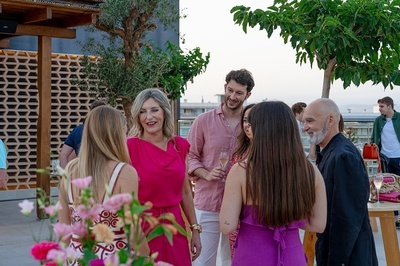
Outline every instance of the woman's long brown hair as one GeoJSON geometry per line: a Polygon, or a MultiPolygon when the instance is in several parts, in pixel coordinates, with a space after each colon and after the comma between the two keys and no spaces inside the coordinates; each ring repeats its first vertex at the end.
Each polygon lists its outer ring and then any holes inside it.
{"type": "Polygon", "coordinates": [[[253,107],[256,104],[250,104],[245,107],[244,108],[241,117],[241,126],[242,130],[239,134],[236,143],[237,141],[236,149],[233,154],[236,156],[237,160],[243,159],[247,154],[249,146],[250,146],[250,140],[247,136],[244,129],[243,124],[244,116],[247,110],[253,107]]]}
{"type": "Polygon", "coordinates": [[[267,226],[278,227],[287,225],[297,220],[305,219],[311,215],[313,206],[316,199],[315,192],[315,175],[313,167],[306,157],[298,131],[298,127],[292,111],[285,103],[277,101],[261,102],[254,106],[250,112],[248,118],[253,134],[253,139],[249,150],[246,174],[246,184],[247,200],[251,200],[253,207],[253,215],[259,223],[267,226]]]}

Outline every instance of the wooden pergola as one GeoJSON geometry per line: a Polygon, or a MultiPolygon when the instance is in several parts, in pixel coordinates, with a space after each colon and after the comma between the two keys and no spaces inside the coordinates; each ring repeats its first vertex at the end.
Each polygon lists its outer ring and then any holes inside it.
{"type": "MultiPolygon", "coordinates": [[[[41,0],[0,0],[0,48],[8,48],[10,44],[9,38],[19,36],[38,36],[38,42],[37,76],[38,102],[39,106],[37,124],[37,152],[36,167],[39,169],[45,169],[50,165],[51,115],[51,68],[52,38],[63,38],[72,39],[76,38],[76,30],[71,28],[79,26],[92,24],[101,10],[98,5],[103,0],[59,1],[49,0],[45,1],[41,0]]],[[[50,196],[50,180],[47,174],[37,173],[37,188],[41,188],[50,196]]],[[[37,217],[40,219],[47,218],[41,210],[37,207],[37,217]]]]}

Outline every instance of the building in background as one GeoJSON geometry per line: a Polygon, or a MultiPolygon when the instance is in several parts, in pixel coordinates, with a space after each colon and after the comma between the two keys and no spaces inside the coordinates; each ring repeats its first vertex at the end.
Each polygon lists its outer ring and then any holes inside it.
{"type": "MultiPolygon", "coordinates": [[[[38,37],[25,36],[11,38],[9,48],[0,50],[0,86],[1,90],[0,99],[0,111],[2,115],[0,119],[0,137],[8,147],[7,170],[8,181],[6,189],[0,189],[0,200],[12,200],[36,197],[36,173],[38,104],[37,73],[37,61],[38,37]]],[[[88,106],[93,99],[89,96],[87,91],[82,91],[70,82],[79,74],[80,66],[81,47],[77,42],[84,43],[89,37],[100,38],[101,33],[88,33],[84,27],[78,27],[76,34],[77,38],[71,40],[52,38],[51,100],[51,152],[54,158],[58,158],[58,153],[70,131],[83,120],[89,110],[88,106]]],[[[162,48],[167,40],[175,44],[179,44],[179,36],[176,30],[165,30],[161,24],[155,31],[147,34],[147,38],[162,48]]],[[[74,5],[79,5],[79,1],[73,0],[53,1],[55,0],[37,2],[52,3],[74,5]]],[[[49,181],[53,192],[57,193],[58,179],[53,178],[49,181]]],[[[171,0],[177,3],[177,12],[179,12],[179,0],[171,0]]],[[[95,0],[81,0],[85,2],[99,2],[95,0]]],[[[36,17],[36,13],[32,12],[30,17],[36,17]]],[[[4,7],[0,17],[4,16],[4,7]]],[[[175,27],[179,30],[179,21],[175,27]]]]}
{"type": "MultiPolygon", "coordinates": [[[[348,106],[343,106],[340,110],[344,119],[345,128],[343,134],[353,142],[362,154],[363,147],[365,143],[369,143],[371,139],[373,125],[375,118],[380,115],[376,104],[370,108],[352,108],[348,106]],[[352,113],[352,109],[357,111],[352,113]],[[366,111],[370,109],[370,112],[366,111]]],[[[223,101],[223,95],[216,95],[219,101],[215,102],[210,102],[204,103],[204,101],[197,103],[191,103],[184,99],[180,104],[180,119],[178,122],[178,134],[183,137],[187,137],[193,121],[199,115],[215,108],[223,101]]],[[[377,173],[378,164],[378,160],[365,160],[367,171],[370,177],[377,173]]],[[[302,141],[304,148],[308,151],[310,147],[308,140],[308,136],[304,131],[302,134],[302,141]]]]}
{"type": "MultiPolygon", "coordinates": [[[[374,107],[369,108],[372,111],[368,112],[368,108],[364,108],[362,112],[351,112],[351,109],[347,106],[341,109],[345,124],[345,130],[344,134],[348,137],[351,137],[354,144],[361,150],[365,142],[369,144],[372,133],[373,122],[378,115],[379,117],[379,112],[371,112],[377,109],[374,107]],[[351,136],[347,135],[351,133],[351,136]]],[[[204,101],[197,103],[191,103],[186,100],[181,101],[180,106],[180,117],[178,134],[183,137],[187,137],[193,120],[200,114],[216,108],[221,102],[223,98],[221,95],[215,95],[219,98],[217,102],[210,102],[204,103],[204,101]]],[[[302,133],[302,141],[305,148],[307,151],[309,148],[308,137],[306,133],[302,133]]]]}

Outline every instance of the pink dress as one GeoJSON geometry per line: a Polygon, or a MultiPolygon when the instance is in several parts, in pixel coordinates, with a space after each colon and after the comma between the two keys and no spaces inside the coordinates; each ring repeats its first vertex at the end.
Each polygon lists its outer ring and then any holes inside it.
{"type": "MultiPolygon", "coordinates": [[[[176,136],[175,139],[176,144],[171,140],[168,142],[167,151],[165,151],[147,141],[135,137],[127,139],[127,143],[132,165],[138,172],[139,180],[138,199],[142,204],[148,201],[153,202],[152,214],[157,217],[164,213],[170,212],[174,214],[176,221],[185,229],[185,225],[180,208],[180,203],[182,200],[182,190],[186,172],[186,159],[189,149],[189,143],[183,138],[176,136]]],[[[167,262],[175,266],[187,266],[192,265],[189,250],[189,246],[187,237],[179,234],[173,236],[173,246],[171,246],[165,236],[161,236],[154,239],[149,242],[151,252],[160,252],[156,260],[167,262]]],[[[148,224],[145,224],[144,231],[148,228],[148,224]]]]}
{"type": "MultiPolygon", "coordinates": [[[[119,217],[115,214],[105,210],[101,210],[99,214],[99,220],[95,222],[95,224],[100,223],[107,224],[111,229],[115,235],[114,241],[111,245],[107,245],[104,243],[100,243],[95,246],[95,253],[100,259],[104,259],[117,252],[122,249],[124,249],[127,247],[127,243],[125,234],[123,228],[115,227],[119,217]]],[[[71,224],[74,224],[76,222],[81,221],[81,217],[76,213],[76,207],[73,203],[72,183],[68,188],[68,203],[70,211],[71,220],[71,224]]],[[[109,182],[109,186],[113,192],[113,190],[118,178],[120,170],[121,170],[125,163],[119,163],[115,168],[109,182]]],[[[83,248],[78,236],[77,235],[73,235],[70,243],[70,247],[74,248],[78,253],[83,254],[83,248]]],[[[103,203],[108,200],[109,196],[105,195],[102,202],[103,203]]],[[[70,265],[78,265],[75,261],[70,265]]]]}
{"type": "Polygon", "coordinates": [[[232,262],[232,266],[252,265],[253,266],[307,266],[307,260],[299,235],[299,228],[305,225],[305,221],[295,221],[288,225],[277,228],[260,225],[252,214],[252,206],[248,205],[243,205],[240,220],[240,228],[235,245],[235,253],[232,262]]]}

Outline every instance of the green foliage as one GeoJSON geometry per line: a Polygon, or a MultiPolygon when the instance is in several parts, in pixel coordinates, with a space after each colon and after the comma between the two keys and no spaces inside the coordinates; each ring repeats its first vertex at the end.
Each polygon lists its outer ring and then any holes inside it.
{"type": "Polygon", "coordinates": [[[139,92],[147,88],[154,87],[159,87],[164,90],[170,99],[174,100],[180,98],[187,88],[187,81],[193,82],[193,78],[205,71],[206,67],[209,62],[209,53],[203,57],[199,47],[188,51],[187,54],[176,45],[167,42],[167,52],[164,52],[160,49],[152,50],[147,47],[143,48],[143,52],[137,56],[135,62],[131,67],[127,68],[124,61],[117,54],[116,50],[111,48],[105,48],[103,51],[103,56],[96,59],[86,56],[82,60],[83,69],[82,70],[83,76],[78,83],[80,87],[87,90],[99,98],[107,98],[110,104],[114,105],[125,101],[133,101],[139,92]]]}
{"type": "Polygon", "coordinates": [[[354,132],[352,127],[347,127],[349,128],[344,129],[343,133],[342,131],[341,133],[352,142],[355,143],[357,142],[355,141],[357,141],[359,137],[358,138],[357,130],[354,130],[354,132]]]}
{"type": "MultiPolygon", "coordinates": [[[[110,29],[125,29],[131,26],[133,30],[131,34],[132,36],[135,31],[139,31],[143,29],[143,25],[148,28],[144,31],[151,31],[157,28],[156,23],[162,24],[165,28],[170,27],[174,27],[174,23],[179,22],[179,12],[177,12],[177,7],[172,1],[168,0],[107,0],[99,6],[104,10],[99,16],[100,23],[110,29]],[[128,25],[125,23],[130,20],[132,20],[132,24],[128,25]]],[[[145,35],[139,36],[143,39],[145,35]]]]}
{"type": "Polygon", "coordinates": [[[312,66],[315,61],[319,69],[329,70],[330,64],[334,64],[330,80],[340,79],[344,82],[342,87],[347,88],[352,83],[357,86],[371,80],[373,84],[381,83],[385,88],[389,86],[392,90],[394,85],[400,85],[399,69],[400,39],[400,1],[396,0],[326,0],[322,1],[312,0],[288,1],[274,1],[274,5],[269,7],[265,11],[260,9],[252,11],[248,7],[238,6],[231,9],[235,23],[241,25],[244,31],[247,32],[247,27],[254,27],[258,25],[260,30],[265,30],[269,39],[278,27],[285,44],[289,42],[296,53],[296,62],[301,64],[309,61],[312,66]]]}
{"type": "Polygon", "coordinates": [[[122,104],[130,127],[132,119],[129,113],[130,107],[138,93],[147,88],[158,87],[167,93],[169,98],[173,100],[180,98],[187,88],[185,84],[189,81],[193,82],[193,78],[206,70],[209,60],[209,54],[204,56],[198,47],[185,53],[178,46],[167,42],[165,51],[145,39],[147,33],[156,29],[158,24],[174,29],[179,20],[179,10],[174,1],[164,0],[109,0],[100,5],[103,9],[94,26],[95,28],[104,32],[102,40],[90,39],[87,43],[82,44],[85,55],[82,61],[83,68],[80,76],[75,83],[82,88],[88,90],[95,98],[106,98],[111,105],[122,104]]]}
{"type": "Polygon", "coordinates": [[[185,56],[184,52],[178,46],[171,43],[167,41],[167,52],[169,55],[169,59],[168,63],[169,67],[169,71],[162,74],[159,81],[159,86],[163,88],[170,99],[179,99],[184,93],[187,88],[187,81],[193,82],[194,77],[204,72],[209,62],[210,56],[209,52],[203,59],[203,54],[198,47],[192,50],[189,50],[185,56]]]}
{"type": "Polygon", "coordinates": [[[133,101],[139,92],[147,88],[152,87],[156,84],[159,76],[163,73],[168,70],[168,59],[167,54],[155,52],[146,47],[140,55],[136,57],[135,64],[128,68],[126,68],[124,60],[119,57],[114,49],[110,48],[104,49],[101,57],[95,59],[85,56],[82,62],[83,68],[84,79],[81,79],[79,84],[82,88],[87,90],[99,98],[107,98],[110,104],[115,105],[121,101],[133,101]]]}

